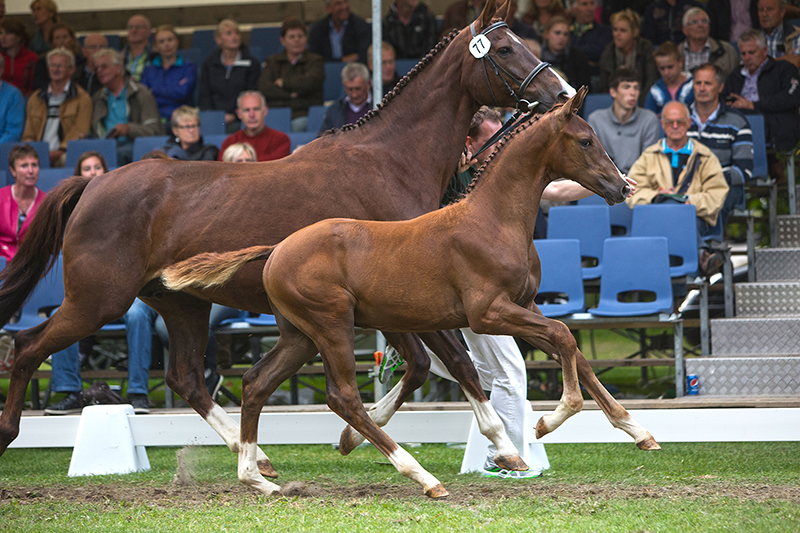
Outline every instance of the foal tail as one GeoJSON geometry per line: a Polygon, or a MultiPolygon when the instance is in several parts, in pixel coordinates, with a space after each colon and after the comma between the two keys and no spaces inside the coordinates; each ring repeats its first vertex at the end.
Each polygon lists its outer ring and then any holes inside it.
{"type": "Polygon", "coordinates": [[[245,263],[268,258],[276,246],[254,246],[240,250],[222,253],[202,253],[180,262],[165,269],[162,273],[161,277],[164,284],[168,289],[178,291],[191,286],[202,288],[225,284],[245,263]]]}
{"type": "Polygon", "coordinates": [[[41,278],[52,268],[63,246],[63,235],[67,222],[91,178],[71,177],[52,190],[39,206],[14,258],[0,274],[0,325],[5,325],[24,304],[41,278]]]}

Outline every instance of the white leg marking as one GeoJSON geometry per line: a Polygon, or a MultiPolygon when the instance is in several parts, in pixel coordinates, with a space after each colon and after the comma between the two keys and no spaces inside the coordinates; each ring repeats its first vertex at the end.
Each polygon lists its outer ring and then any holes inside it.
{"type": "MultiPolygon", "coordinates": [[[[384,427],[389,421],[396,411],[394,407],[396,401],[401,391],[401,384],[398,384],[386,395],[377,402],[369,409],[368,414],[375,423],[380,427],[384,427]]],[[[357,432],[351,425],[345,429],[351,448],[354,448],[365,441],[364,436],[357,432]]]]}
{"type": "Polygon", "coordinates": [[[551,432],[558,428],[565,421],[580,410],[575,410],[569,407],[562,397],[561,401],[553,413],[543,416],[542,418],[547,429],[551,432]]]}
{"type": "Polygon", "coordinates": [[[481,402],[474,398],[464,390],[466,398],[467,398],[475,414],[478,425],[482,434],[488,438],[495,446],[497,450],[496,457],[504,457],[519,456],[519,452],[513,444],[508,436],[501,420],[489,402],[481,402]]]}
{"type": "Polygon", "coordinates": [[[441,484],[438,480],[423,468],[419,464],[411,455],[402,448],[398,446],[398,448],[387,457],[401,475],[402,475],[419,483],[426,492],[436,486],[441,484]]]}
{"type": "MultiPolygon", "coordinates": [[[[231,451],[235,453],[239,452],[240,427],[227,413],[222,407],[215,403],[205,420],[222,438],[231,451]]],[[[257,448],[257,461],[269,460],[268,458],[260,448],[257,448]]]]}
{"type": "Polygon", "coordinates": [[[650,433],[636,422],[633,419],[629,414],[627,417],[622,419],[616,420],[609,419],[612,425],[617,428],[622,430],[630,435],[634,440],[637,443],[652,437],[650,433]]]}
{"type": "Polygon", "coordinates": [[[266,480],[259,472],[256,459],[258,450],[257,443],[243,443],[240,447],[238,465],[238,477],[241,483],[262,493],[268,495],[280,491],[280,486],[266,480]]]}

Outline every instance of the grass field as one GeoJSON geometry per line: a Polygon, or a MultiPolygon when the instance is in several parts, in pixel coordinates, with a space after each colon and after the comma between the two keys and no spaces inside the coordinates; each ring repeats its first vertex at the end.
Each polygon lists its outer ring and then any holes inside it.
{"type": "Polygon", "coordinates": [[[667,444],[661,452],[643,453],[630,444],[547,445],[552,468],[542,478],[512,481],[458,474],[463,451],[443,445],[427,445],[407,449],[450,490],[450,497],[440,501],[427,500],[416,485],[400,476],[372,446],[361,447],[344,459],[329,446],[273,446],[264,448],[280,473],[284,494],[273,496],[258,495],[240,485],[235,477],[236,457],[222,447],[186,448],[149,448],[151,472],[88,478],[67,478],[70,450],[9,450],[0,460],[0,531],[286,531],[343,532],[347,531],[628,532],[800,532],[800,443],[739,443],[731,444],[667,444]],[[174,484],[176,476],[190,484],[174,484]]]}

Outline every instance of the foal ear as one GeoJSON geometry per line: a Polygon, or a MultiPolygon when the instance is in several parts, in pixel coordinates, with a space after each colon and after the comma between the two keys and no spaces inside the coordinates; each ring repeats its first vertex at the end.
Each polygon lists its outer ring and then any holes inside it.
{"type": "Polygon", "coordinates": [[[576,93],[564,106],[564,112],[568,115],[576,114],[582,105],[585,97],[588,92],[588,88],[586,86],[582,86],[576,93]]]}
{"type": "Polygon", "coordinates": [[[496,0],[488,0],[485,5],[483,11],[479,17],[480,21],[480,26],[478,29],[479,32],[490,25],[492,19],[495,15],[496,10],[496,0]]]}

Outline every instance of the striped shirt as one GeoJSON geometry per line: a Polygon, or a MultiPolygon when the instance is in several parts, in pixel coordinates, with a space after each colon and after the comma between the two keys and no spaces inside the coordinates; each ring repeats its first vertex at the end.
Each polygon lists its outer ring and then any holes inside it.
{"type": "Polygon", "coordinates": [[[709,148],[719,159],[724,174],[729,184],[737,185],[752,179],[753,157],[753,146],[752,131],[746,118],[739,112],[722,103],[716,109],[709,117],[705,123],[701,122],[696,110],[696,104],[691,104],[691,112],[692,124],[688,132],[688,136],[698,140],[709,148]]]}

